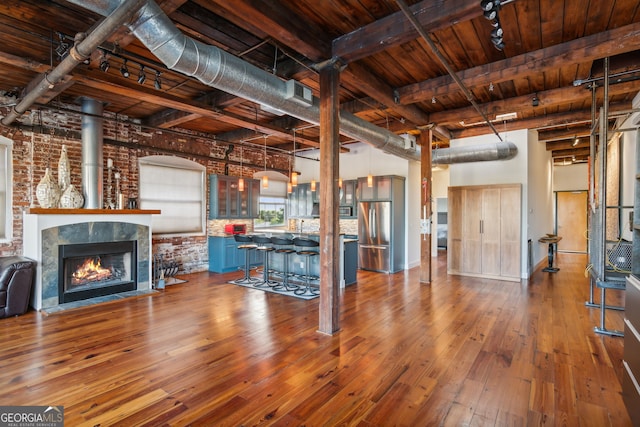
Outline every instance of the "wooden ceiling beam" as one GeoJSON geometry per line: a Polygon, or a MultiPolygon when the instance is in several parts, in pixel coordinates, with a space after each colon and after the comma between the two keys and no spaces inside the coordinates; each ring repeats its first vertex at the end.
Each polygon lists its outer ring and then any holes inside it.
{"type": "Polygon", "coordinates": [[[285,129],[279,128],[234,114],[216,109],[206,104],[192,100],[187,100],[169,94],[165,92],[161,92],[127,81],[109,81],[113,78],[104,75],[100,81],[77,69],[73,79],[79,84],[128,97],[134,97],[139,100],[170,108],[181,110],[185,112],[216,120],[271,135],[287,138],[291,138],[291,132],[285,129]]]}
{"type": "Polygon", "coordinates": [[[579,143],[574,146],[572,140],[567,140],[553,143],[548,141],[546,144],[546,151],[571,150],[575,150],[587,147],[591,146],[590,145],[589,139],[581,138],[579,143]]]}
{"type": "Polygon", "coordinates": [[[208,0],[193,0],[205,8],[209,8],[211,3],[215,3],[216,8],[225,11],[222,15],[239,27],[253,34],[267,34],[273,39],[315,61],[321,61],[331,57],[331,44],[325,32],[310,25],[303,19],[278,2],[265,0],[216,0],[212,2],[208,0]]]}
{"type": "Polygon", "coordinates": [[[543,143],[547,143],[566,139],[583,138],[588,138],[591,133],[590,124],[586,124],[578,127],[570,127],[557,129],[543,130],[538,130],[538,141],[543,143]]]}
{"type": "MultiPolygon", "coordinates": [[[[333,55],[348,63],[373,55],[391,47],[416,39],[418,35],[414,27],[407,19],[403,12],[399,11],[337,38],[333,40],[333,55]]],[[[482,15],[482,10],[477,0],[450,0],[442,2],[435,2],[431,0],[425,0],[410,7],[419,22],[428,33],[449,27],[459,22],[467,21],[482,15]]]]}
{"type": "MultiPolygon", "coordinates": [[[[540,73],[560,68],[568,63],[582,63],[636,50],[640,44],[640,22],[581,38],[568,42],[483,65],[458,72],[458,76],[468,88],[511,81],[521,78],[525,78],[533,73],[540,73]]],[[[460,91],[459,87],[449,75],[439,77],[398,88],[399,102],[405,105],[460,91]]]]}
{"type": "Polygon", "coordinates": [[[568,149],[552,151],[552,158],[570,157],[575,156],[575,157],[582,156],[590,156],[590,149],[587,145],[587,147],[568,149]]]}
{"type": "MultiPolygon", "coordinates": [[[[531,111],[542,111],[546,108],[585,102],[591,104],[592,95],[590,90],[582,86],[570,86],[536,93],[539,103],[537,107],[532,106],[532,94],[495,101],[479,105],[489,119],[494,119],[496,115],[510,112],[531,111]]],[[[455,109],[429,114],[431,122],[444,126],[461,122],[474,123],[484,120],[474,107],[468,107],[455,109]]],[[[610,96],[633,93],[640,91],[640,80],[611,84],[608,91],[610,96]]],[[[602,96],[603,90],[600,86],[597,90],[597,95],[602,96]]]]}
{"type": "MultiPolygon", "coordinates": [[[[159,112],[148,117],[144,120],[144,124],[154,127],[167,129],[184,124],[202,117],[201,115],[173,109],[168,109],[159,112]]],[[[239,104],[246,101],[246,100],[219,90],[214,90],[195,100],[201,102],[210,106],[215,109],[222,110],[228,107],[239,104]]]]}
{"type": "MultiPolygon", "coordinates": [[[[541,116],[520,120],[509,121],[499,126],[500,133],[516,130],[526,129],[530,129],[534,130],[538,128],[563,126],[581,122],[590,123],[591,119],[591,110],[582,110],[564,113],[560,113],[541,116]]],[[[487,126],[475,126],[465,129],[452,131],[452,137],[456,139],[489,134],[493,131],[487,126]]],[[[611,104],[609,109],[610,113],[622,112],[630,109],[630,103],[621,103],[619,104],[611,104]]]]}

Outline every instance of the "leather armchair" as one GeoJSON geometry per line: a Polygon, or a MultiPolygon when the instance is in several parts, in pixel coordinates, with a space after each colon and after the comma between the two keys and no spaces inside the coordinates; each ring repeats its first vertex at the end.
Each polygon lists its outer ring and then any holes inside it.
{"type": "Polygon", "coordinates": [[[22,256],[4,256],[0,258],[0,318],[24,314],[28,308],[36,267],[36,261],[22,256]]]}

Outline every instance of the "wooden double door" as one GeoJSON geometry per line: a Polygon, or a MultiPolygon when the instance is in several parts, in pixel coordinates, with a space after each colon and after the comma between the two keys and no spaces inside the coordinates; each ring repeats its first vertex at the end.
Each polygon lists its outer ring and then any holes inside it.
{"type": "Polygon", "coordinates": [[[448,261],[448,273],[456,274],[495,278],[520,281],[521,265],[521,185],[493,185],[491,186],[476,186],[450,187],[448,192],[449,208],[448,261]]]}

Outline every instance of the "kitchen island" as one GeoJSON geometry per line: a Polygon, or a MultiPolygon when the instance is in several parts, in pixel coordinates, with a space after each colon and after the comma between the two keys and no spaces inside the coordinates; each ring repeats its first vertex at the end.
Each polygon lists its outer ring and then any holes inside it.
{"type": "MultiPolygon", "coordinates": [[[[223,273],[241,270],[244,266],[245,258],[245,252],[238,249],[233,235],[220,234],[208,236],[209,260],[209,271],[217,273],[223,273]]],[[[352,284],[356,282],[357,258],[357,248],[358,240],[352,236],[347,236],[340,234],[340,267],[341,287],[352,284]]],[[[295,233],[279,230],[262,230],[252,235],[277,236],[286,236],[290,238],[302,238],[319,241],[320,237],[319,233],[295,233]]],[[[289,257],[289,274],[302,275],[306,273],[306,257],[293,253],[289,257]]],[[[284,271],[284,256],[270,251],[270,269],[278,271],[284,271]]],[[[320,256],[309,257],[310,275],[319,277],[320,271],[320,256]]],[[[255,267],[263,264],[263,251],[250,251],[250,266],[255,267]]],[[[292,248],[298,251],[306,248],[292,246],[292,248]]],[[[272,279],[277,280],[277,276],[272,279]]],[[[316,251],[317,247],[312,249],[316,251]]]]}

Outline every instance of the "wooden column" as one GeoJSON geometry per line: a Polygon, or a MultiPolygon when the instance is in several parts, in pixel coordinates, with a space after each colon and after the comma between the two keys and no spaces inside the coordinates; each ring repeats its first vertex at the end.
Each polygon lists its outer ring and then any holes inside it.
{"type": "Polygon", "coordinates": [[[324,64],[320,70],[320,224],[320,290],[319,313],[319,332],[330,334],[339,331],[339,312],[340,272],[339,265],[340,249],[338,208],[339,202],[338,194],[339,162],[340,145],[339,140],[339,79],[340,67],[338,63],[332,60],[324,64]]]}
{"type": "Polygon", "coordinates": [[[432,199],[432,134],[432,130],[426,130],[421,132],[419,139],[421,147],[421,210],[420,215],[421,221],[427,221],[421,223],[421,255],[420,278],[420,283],[431,283],[431,249],[432,235],[431,231],[432,199]]]}

